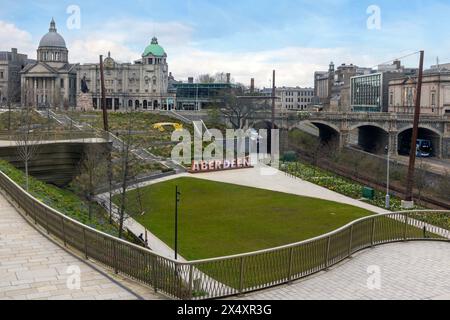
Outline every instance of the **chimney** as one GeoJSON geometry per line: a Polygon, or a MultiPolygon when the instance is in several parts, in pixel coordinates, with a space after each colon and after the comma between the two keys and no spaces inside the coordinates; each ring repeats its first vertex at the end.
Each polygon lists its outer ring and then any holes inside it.
{"type": "Polygon", "coordinates": [[[12,48],[11,51],[12,52],[11,57],[12,61],[16,61],[17,60],[17,56],[18,52],[17,48],[12,48]]]}
{"type": "Polygon", "coordinates": [[[254,78],[251,78],[250,91],[252,93],[254,93],[255,89],[255,82],[254,78]]]}
{"type": "Polygon", "coordinates": [[[195,83],[194,82],[194,78],[193,77],[189,77],[188,79],[188,83],[191,84],[195,83]]]}
{"type": "Polygon", "coordinates": [[[232,82],[231,81],[231,74],[229,73],[226,74],[227,82],[228,83],[232,82]]]}

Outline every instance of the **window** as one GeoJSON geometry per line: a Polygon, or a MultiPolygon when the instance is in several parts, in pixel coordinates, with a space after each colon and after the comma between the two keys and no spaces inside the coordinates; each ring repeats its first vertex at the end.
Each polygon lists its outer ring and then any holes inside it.
{"type": "Polygon", "coordinates": [[[431,95],[431,104],[432,108],[434,108],[436,104],[436,94],[434,91],[431,95]]]}
{"type": "Polygon", "coordinates": [[[60,79],[60,87],[63,88],[64,88],[64,79],[60,79]]]}
{"type": "Polygon", "coordinates": [[[2,72],[4,71],[0,72],[0,79],[3,79],[4,77],[4,72],[2,72]]]}

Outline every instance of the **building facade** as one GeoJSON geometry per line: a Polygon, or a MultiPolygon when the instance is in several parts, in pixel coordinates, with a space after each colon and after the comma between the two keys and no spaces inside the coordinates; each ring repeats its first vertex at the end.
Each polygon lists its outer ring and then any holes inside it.
{"type": "Polygon", "coordinates": [[[238,86],[229,82],[221,83],[194,83],[192,77],[186,84],[181,82],[174,84],[176,91],[176,110],[182,111],[185,110],[189,110],[198,111],[213,106],[222,101],[223,93],[237,88],[238,86]]]}
{"type": "MultiPolygon", "coordinates": [[[[131,108],[138,110],[172,110],[175,106],[175,94],[168,92],[169,78],[167,55],[163,48],[158,43],[157,38],[153,38],[150,43],[145,49],[140,60],[130,63],[118,63],[112,58],[110,52],[104,62],[104,73],[106,96],[106,106],[108,110],[125,110],[131,108]]],[[[100,67],[99,63],[77,65],[77,94],[80,96],[82,88],[82,81],[87,85],[88,92],[91,96],[93,106],[95,110],[101,107],[101,94],[100,67]]]]}
{"type": "Polygon", "coordinates": [[[352,77],[351,82],[350,94],[351,98],[351,111],[356,112],[389,112],[389,84],[391,80],[402,78],[415,75],[418,70],[413,68],[406,68],[401,65],[399,61],[395,61],[390,65],[379,65],[378,70],[371,73],[360,76],[352,77]]]}
{"type": "Polygon", "coordinates": [[[280,98],[276,100],[276,108],[283,110],[306,110],[307,108],[312,102],[314,95],[314,88],[287,87],[281,87],[276,89],[276,96],[280,98]]]}
{"type": "Polygon", "coordinates": [[[341,64],[336,70],[334,63],[331,61],[328,72],[317,71],[314,76],[315,87],[314,90],[318,103],[322,105],[324,110],[333,111],[350,111],[350,96],[351,78],[356,76],[368,74],[371,72],[371,68],[362,68],[352,64],[341,64]]]}
{"type": "Polygon", "coordinates": [[[6,51],[0,52],[0,106],[4,107],[9,105],[10,106],[20,104],[21,94],[21,84],[20,73],[25,67],[29,63],[33,61],[28,60],[27,55],[18,53],[17,48],[12,48],[10,52],[6,51]]]}
{"type": "Polygon", "coordinates": [[[64,39],[57,31],[55,21],[52,19],[48,33],[42,37],[37,52],[37,61],[29,64],[21,71],[21,100],[23,106],[32,106],[38,108],[73,108],[76,104],[76,65],[68,63],[68,50],[64,39]]]}
{"type": "MultiPolygon", "coordinates": [[[[450,116],[450,70],[444,69],[432,69],[424,72],[420,106],[421,106],[421,114],[428,115],[434,115],[439,116],[446,115],[450,116]]],[[[413,114],[415,106],[415,99],[417,92],[417,77],[406,77],[389,81],[389,112],[413,114]]]]}

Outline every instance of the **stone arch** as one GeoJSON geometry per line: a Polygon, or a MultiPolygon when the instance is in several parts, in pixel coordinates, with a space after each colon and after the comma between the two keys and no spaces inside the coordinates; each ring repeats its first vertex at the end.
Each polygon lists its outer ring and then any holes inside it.
{"type": "MultiPolygon", "coordinates": [[[[258,121],[253,124],[252,128],[258,131],[261,129],[263,129],[267,130],[267,152],[270,153],[271,153],[272,149],[272,131],[271,133],[272,127],[272,123],[271,121],[267,121],[261,120],[263,121],[258,121]]],[[[275,129],[279,129],[277,125],[275,123],[275,129]]],[[[258,145],[258,149],[259,151],[259,147],[258,145]]]]}
{"type": "Polygon", "coordinates": [[[333,124],[323,121],[318,121],[314,120],[309,122],[319,129],[319,136],[322,142],[327,144],[331,143],[335,143],[339,144],[340,138],[340,134],[341,132],[339,128],[333,124]]]}
{"type": "Polygon", "coordinates": [[[376,127],[388,133],[389,129],[386,127],[377,123],[371,122],[360,122],[350,127],[349,130],[350,131],[357,129],[364,126],[369,126],[376,127]]]}
{"type": "MultiPolygon", "coordinates": [[[[442,142],[443,134],[438,130],[434,128],[424,125],[419,125],[418,139],[430,140],[432,143],[432,157],[442,157],[442,142]]],[[[408,126],[403,128],[397,133],[398,145],[398,153],[404,155],[408,155],[410,151],[411,145],[413,125],[408,126]]]]}
{"type": "Polygon", "coordinates": [[[382,126],[378,124],[370,123],[360,123],[360,124],[352,126],[349,131],[348,141],[350,145],[356,146],[367,152],[378,154],[384,153],[389,143],[389,132],[382,126]]]}

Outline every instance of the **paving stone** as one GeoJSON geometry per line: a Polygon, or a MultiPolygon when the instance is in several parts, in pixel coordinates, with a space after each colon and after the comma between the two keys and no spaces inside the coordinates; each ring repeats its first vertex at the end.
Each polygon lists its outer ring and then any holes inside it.
{"type": "Polygon", "coordinates": [[[101,267],[77,258],[73,256],[44,236],[28,224],[16,210],[0,194],[0,300],[27,300],[36,299],[40,300],[47,299],[55,300],[76,299],[86,300],[103,299],[140,299],[143,290],[145,299],[164,299],[165,297],[154,293],[153,290],[130,280],[117,277],[101,267]],[[68,277],[67,268],[74,265],[79,266],[81,271],[81,290],[70,290],[66,283],[68,277]]]}
{"type": "Polygon", "coordinates": [[[290,299],[295,300],[323,299],[340,300],[381,300],[385,299],[414,300],[425,299],[450,300],[450,243],[442,242],[409,242],[403,243],[388,244],[358,253],[351,260],[347,260],[336,267],[330,268],[328,272],[324,272],[300,281],[294,282],[286,288],[285,286],[277,287],[247,295],[242,299],[249,300],[267,299],[274,300],[290,299]],[[381,267],[381,288],[377,290],[372,290],[367,287],[367,280],[370,275],[367,272],[367,267],[376,265],[381,267]]]}

